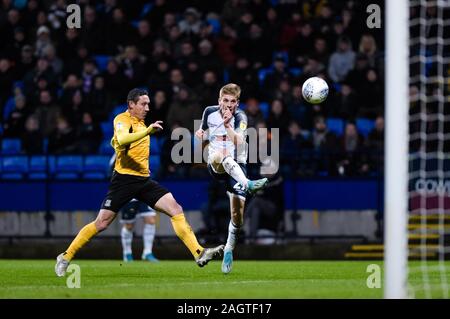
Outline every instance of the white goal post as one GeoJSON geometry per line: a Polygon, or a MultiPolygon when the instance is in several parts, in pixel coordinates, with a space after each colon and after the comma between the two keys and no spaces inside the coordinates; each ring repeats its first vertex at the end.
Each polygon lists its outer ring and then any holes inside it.
{"type": "Polygon", "coordinates": [[[386,4],[385,35],[386,42],[385,115],[386,119],[385,146],[385,194],[384,227],[385,233],[384,242],[385,246],[384,297],[389,299],[398,298],[407,298],[407,289],[408,235],[407,230],[408,208],[408,127],[409,89],[409,0],[387,0],[386,4]]]}

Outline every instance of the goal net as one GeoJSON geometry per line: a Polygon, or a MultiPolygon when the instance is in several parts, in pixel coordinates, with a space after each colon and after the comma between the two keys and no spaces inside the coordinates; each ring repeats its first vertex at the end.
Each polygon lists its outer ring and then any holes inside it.
{"type": "Polygon", "coordinates": [[[410,0],[409,5],[409,145],[409,179],[408,239],[409,262],[407,291],[408,297],[429,298],[449,298],[450,261],[446,261],[450,254],[449,238],[450,230],[450,99],[449,91],[450,33],[450,0],[427,1],[423,0],[410,0]]]}
{"type": "Polygon", "coordinates": [[[450,272],[450,235],[450,69],[450,0],[397,0],[387,1],[386,14],[386,163],[385,188],[385,298],[449,298],[450,272]]]}

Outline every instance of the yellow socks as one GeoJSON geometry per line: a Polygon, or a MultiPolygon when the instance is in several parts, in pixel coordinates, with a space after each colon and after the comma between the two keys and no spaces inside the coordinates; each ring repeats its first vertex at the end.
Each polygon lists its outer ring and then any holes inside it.
{"type": "Polygon", "coordinates": [[[63,258],[69,261],[73,258],[77,251],[83,247],[90,239],[98,233],[98,232],[93,221],[92,223],[88,224],[81,229],[75,238],[72,242],[69,247],[65,252],[63,256],[63,258]]]}
{"type": "Polygon", "coordinates": [[[195,235],[190,226],[186,220],[184,214],[179,214],[171,217],[171,221],[176,235],[180,238],[190,251],[196,259],[204,249],[198,242],[195,235]]]}

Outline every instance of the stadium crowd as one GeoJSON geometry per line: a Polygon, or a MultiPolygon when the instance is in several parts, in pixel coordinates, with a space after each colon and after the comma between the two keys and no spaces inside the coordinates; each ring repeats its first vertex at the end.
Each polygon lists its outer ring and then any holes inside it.
{"type": "Polygon", "coordinates": [[[175,142],[170,140],[170,132],[177,127],[184,127],[194,132],[194,119],[200,119],[205,106],[217,104],[219,88],[230,81],[242,87],[241,106],[247,114],[250,127],[280,128],[280,157],[282,161],[282,174],[310,176],[324,175],[367,176],[382,171],[384,124],[383,116],[384,62],[382,32],[376,29],[367,29],[365,22],[367,1],[285,0],[236,0],[178,1],[174,0],[134,1],[107,0],[101,1],[81,0],[76,2],[82,7],[81,28],[68,29],[66,25],[68,1],[2,0],[0,6],[0,112],[1,119],[0,139],[20,139],[20,154],[102,154],[112,134],[112,117],[125,109],[125,94],[133,87],[148,87],[151,100],[149,121],[162,120],[166,129],[156,135],[161,144],[159,176],[179,175],[190,178],[198,172],[196,165],[173,165],[169,152],[175,142]],[[330,93],[323,105],[309,105],[301,97],[301,84],[310,76],[322,76],[330,85],[330,93]]]}

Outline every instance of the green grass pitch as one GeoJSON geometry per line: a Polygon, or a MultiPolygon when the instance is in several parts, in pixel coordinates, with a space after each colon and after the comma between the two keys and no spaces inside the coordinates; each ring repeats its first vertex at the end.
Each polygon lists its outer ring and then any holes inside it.
{"type": "MultiPolygon", "coordinates": [[[[203,268],[199,268],[193,261],[162,261],[157,264],[140,261],[127,263],[117,260],[74,260],[73,263],[79,265],[81,270],[81,287],[69,289],[66,285],[67,276],[59,279],[54,272],[54,260],[0,260],[0,298],[134,298],[183,299],[198,298],[202,299],[217,298],[283,298],[382,298],[383,288],[368,288],[366,283],[368,278],[367,265],[374,264],[382,266],[382,261],[251,261],[241,260],[235,261],[233,272],[227,275],[222,274],[220,270],[220,261],[213,261],[203,268]]],[[[441,276],[438,270],[429,273],[429,281],[435,285],[439,285],[441,276]]],[[[411,278],[419,283],[422,277],[420,271],[411,278]]],[[[450,278],[450,264],[447,264],[447,278],[450,278]]]]}

